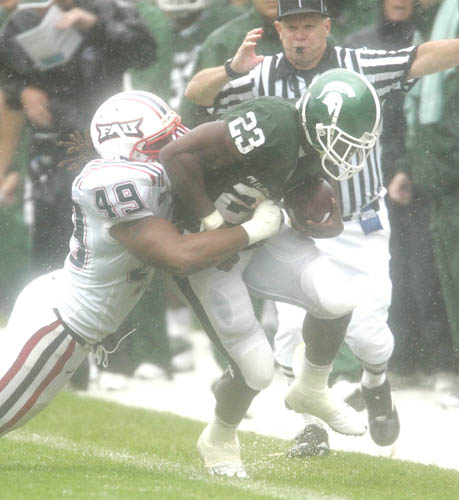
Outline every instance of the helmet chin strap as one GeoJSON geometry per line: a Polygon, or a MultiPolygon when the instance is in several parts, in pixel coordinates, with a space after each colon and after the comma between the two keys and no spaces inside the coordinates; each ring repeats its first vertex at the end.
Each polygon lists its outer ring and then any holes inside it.
{"type": "Polygon", "coordinates": [[[321,163],[323,168],[329,176],[338,181],[343,181],[349,179],[362,170],[364,165],[363,160],[357,165],[353,165],[345,161],[339,163],[334,159],[328,155],[329,154],[324,153],[321,159],[321,163]],[[334,173],[333,171],[337,172],[339,173],[334,173]]]}

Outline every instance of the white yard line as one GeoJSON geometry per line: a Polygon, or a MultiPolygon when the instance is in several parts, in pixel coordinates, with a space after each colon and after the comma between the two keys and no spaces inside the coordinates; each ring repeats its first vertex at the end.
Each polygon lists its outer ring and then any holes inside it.
{"type": "MultiPolygon", "coordinates": [[[[393,391],[401,422],[400,436],[394,446],[381,448],[373,443],[368,433],[361,437],[342,436],[330,430],[330,444],[332,449],[365,453],[373,455],[405,460],[459,470],[459,433],[456,426],[459,421],[459,409],[444,409],[438,403],[439,395],[433,391],[418,389],[393,391]]],[[[172,382],[160,377],[150,381],[131,379],[126,379],[124,388],[116,391],[104,390],[93,386],[86,394],[93,397],[115,401],[127,405],[169,412],[204,422],[212,419],[215,401],[210,388],[212,382],[221,372],[215,363],[206,336],[198,332],[191,335],[194,344],[195,370],[176,375],[172,382]]],[[[249,418],[243,419],[240,429],[289,440],[292,439],[302,426],[301,416],[287,410],[284,405],[283,400],[286,388],[286,383],[281,373],[277,373],[271,386],[256,397],[249,411],[249,418]]]]}
{"type": "MultiPolygon", "coordinates": [[[[459,433],[456,426],[459,421],[459,408],[444,409],[438,402],[440,396],[432,390],[417,389],[393,391],[401,422],[400,436],[394,446],[382,448],[375,445],[367,434],[361,437],[344,436],[330,431],[330,444],[332,449],[364,453],[459,470],[459,433]]],[[[194,344],[195,370],[175,375],[174,380],[170,381],[160,377],[150,380],[124,379],[125,388],[118,390],[103,390],[93,383],[89,391],[81,393],[91,397],[114,401],[125,405],[169,412],[203,422],[207,422],[212,419],[215,401],[210,386],[220,371],[213,358],[207,338],[201,332],[196,332],[191,335],[194,344]]],[[[286,384],[281,374],[277,372],[273,384],[255,399],[249,411],[249,418],[243,419],[240,429],[260,434],[291,440],[302,426],[301,416],[287,410],[283,403],[286,384]]]]}
{"type": "MultiPolygon", "coordinates": [[[[209,475],[205,472],[201,471],[190,465],[180,464],[152,456],[135,455],[126,451],[117,451],[89,444],[82,444],[60,437],[30,433],[23,429],[7,435],[3,438],[22,443],[33,443],[55,449],[68,451],[83,456],[97,457],[114,462],[132,466],[149,471],[158,471],[165,470],[172,471],[184,478],[210,483],[214,483],[220,479],[209,475]]],[[[262,481],[254,481],[249,478],[245,480],[235,479],[231,480],[232,486],[246,492],[252,492],[258,495],[262,494],[267,498],[275,500],[320,500],[348,500],[344,496],[329,495],[313,492],[305,488],[290,487],[286,484],[279,487],[272,486],[262,481]]]]}

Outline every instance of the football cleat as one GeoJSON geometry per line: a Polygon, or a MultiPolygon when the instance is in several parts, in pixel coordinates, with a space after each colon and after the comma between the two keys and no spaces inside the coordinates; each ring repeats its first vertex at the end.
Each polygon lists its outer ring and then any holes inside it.
{"type": "Polygon", "coordinates": [[[378,446],[387,446],[393,444],[399,436],[400,428],[400,424],[397,411],[392,401],[390,384],[387,379],[382,385],[371,389],[362,386],[362,393],[364,398],[368,413],[369,431],[372,439],[378,446]]]}
{"type": "Polygon", "coordinates": [[[359,383],[352,383],[345,379],[340,379],[332,385],[331,390],[335,395],[344,401],[355,410],[359,412],[363,411],[366,408],[362,393],[361,384],[359,383]]]}
{"type": "Polygon", "coordinates": [[[308,424],[295,436],[295,445],[292,446],[288,452],[288,458],[302,458],[314,456],[327,456],[330,451],[329,440],[327,431],[322,427],[316,424],[308,424]]]}
{"type": "Polygon", "coordinates": [[[366,432],[366,428],[360,416],[356,411],[343,401],[338,398],[327,388],[320,390],[315,390],[305,386],[297,379],[289,386],[285,400],[286,407],[293,410],[298,413],[308,413],[321,419],[337,432],[348,435],[362,435],[366,432]]]}
{"type": "Polygon", "coordinates": [[[240,457],[240,447],[238,437],[231,441],[215,441],[210,439],[210,424],[205,427],[198,440],[197,445],[198,451],[206,466],[210,474],[214,475],[239,478],[243,479],[248,477],[240,457]]]}

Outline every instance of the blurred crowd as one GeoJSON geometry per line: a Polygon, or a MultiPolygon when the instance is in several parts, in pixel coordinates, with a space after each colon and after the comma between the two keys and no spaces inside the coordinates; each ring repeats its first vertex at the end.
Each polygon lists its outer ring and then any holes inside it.
{"type": "MultiPolygon", "coordinates": [[[[184,124],[191,128],[207,119],[202,107],[184,96],[188,81],[202,69],[222,65],[234,55],[248,31],[261,26],[264,32],[257,44],[257,54],[272,55],[283,50],[272,22],[278,17],[276,0],[97,0],[0,0],[0,257],[0,324],[5,324],[20,289],[35,276],[61,267],[68,251],[68,240],[73,230],[70,189],[73,173],[60,165],[65,159],[65,141],[68,134],[86,131],[93,112],[106,97],[123,89],[140,89],[154,92],[180,113],[184,124]]],[[[409,92],[393,92],[383,105],[382,161],[391,227],[391,262],[392,300],[387,321],[396,341],[389,368],[394,376],[415,378],[418,383],[446,374],[454,379],[459,374],[459,159],[459,73],[457,68],[421,79],[409,92]]],[[[189,332],[198,327],[193,316],[166,288],[160,272],[113,340],[114,347],[123,335],[135,329],[135,334],[127,337],[110,357],[109,371],[127,376],[152,376],[160,371],[170,379],[179,371],[192,370],[195,362],[189,332]]],[[[449,0],[329,0],[333,41],[341,46],[391,50],[415,45],[428,40],[459,37],[459,22],[448,11],[449,0]]],[[[335,378],[360,379],[360,365],[344,347],[335,365],[335,378]]],[[[274,303],[262,303],[257,305],[262,323],[269,334],[282,326],[274,303]]],[[[74,378],[75,387],[87,388],[90,364],[74,378]]]]}

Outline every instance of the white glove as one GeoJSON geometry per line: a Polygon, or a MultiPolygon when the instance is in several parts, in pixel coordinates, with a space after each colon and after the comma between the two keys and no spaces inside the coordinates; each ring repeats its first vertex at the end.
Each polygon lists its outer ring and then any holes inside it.
{"type": "Polygon", "coordinates": [[[208,231],[213,230],[218,228],[224,224],[224,219],[218,210],[216,210],[205,217],[201,219],[201,226],[200,231],[208,231]]]}
{"type": "Polygon", "coordinates": [[[273,235],[279,230],[281,222],[281,212],[280,207],[271,200],[264,200],[257,206],[251,219],[241,225],[247,233],[249,238],[249,246],[273,235]]]}

